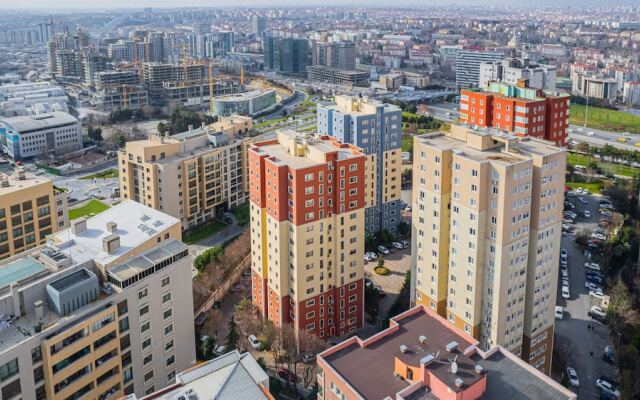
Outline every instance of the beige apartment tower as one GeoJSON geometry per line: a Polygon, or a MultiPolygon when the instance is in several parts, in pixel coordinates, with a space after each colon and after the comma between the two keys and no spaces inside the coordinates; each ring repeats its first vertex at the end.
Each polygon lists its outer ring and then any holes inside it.
{"type": "Polygon", "coordinates": [[[521,138],[488,128],[476,130],[454,124],[449,132],[439,132],[415,137],[413,177],[413,253],[415,269],[412,282],[414,301],[435,310],[459,329],[477,338],[484,350],[500,344],[545,373],[550,373],[562,214],[566,154],[564,150],[542,140],[521,138]]]}
{"type": "Polygon", "coordinates": [[[150,135],[148,139],[127,143],[125,148],[118,156],[121,195],[122,199],[132,199],[180,219],[183,229],[188,229],[214,218],[221,213],[247,201],[246,164],[246,151],[249,142],[240,135],[249,132],[253,123],[245,118],[235,116],[223,120],[215,124],[204,126],[171,136],[150,135]]]}
{"type": "Polygon", "coordinates": [[[0,259],[6,258],[44,243],[46,236],[68,226],[67,192],[54,186],[51,181],[26,172],[21,169],[16,169],[12,175],[0,174],[0,259]]]}

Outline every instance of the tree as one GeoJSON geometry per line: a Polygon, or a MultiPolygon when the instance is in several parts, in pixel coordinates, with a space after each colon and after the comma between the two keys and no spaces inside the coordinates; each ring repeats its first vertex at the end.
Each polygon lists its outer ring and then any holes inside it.
{"type": "Polygon", "coordinates": [[[162,122],[159,122],[157,126],[157,129],[160,134],[163,135],[167,132],[169,128],[168,125],[162,122]]]}
{"type": "Polygon", "coordinates": [[[241,337],[238,343],[239,350],[243,351],[246,350],[246,343],[249,335],[258,333],[260,325],[260,320],[258,319],[256,306],[248,299],[243,299],[235,306],[235,314],[237,321],[237,329],[240,336],[241,337]]]}
{"type": "Polygon", "coordinates": [[[203,359],[206,360],[213,358],[215,347],[215,342],[213,338],[212,337],[208,337],[203,341],[202,346],[202,351],[203,359]]]}
{"type": "Polygon", "coordinates": [[[236,208],[235,212],[236,216],[237,222],[240,225],[245,225],[249,222],[250,218],[249,211],[249,204],[250,203],[246,202],[236,208]]]}
{"type": "Polygon", "coordinates": [[[87,133],[89,138],[93,140],[94,142],[99,143],[103,141],[102,134],[102,130],[99,126],[94,128],[93,126],[89,125],[87,129],[87,133]]]}
{"type": "Polygon", "coordinates": [[[288,114],[287,110],[284,107],[281,112],[281,116],[284,117],[286,117],[288,114]]]}
{"type": "Polygon", "coordinates": [[[575,146],[575,150],[582,153],[589,153],[590,146],[589,145],[587,142],[581,141],[575,146]]]}
{"type": "Polygon", "coordinates": [[[229,319],[228,326],[228,333],[226,339],[225,346],[225,350],[228,351],[232,350],[237,349],[240,339],[237,329],[237,325],[235,321],[233,314],[229,319]]]}
{"type": "Polygon", "coordinates": [[[638,311],[633,308],[631,296],[625,283],[620,279],[613,288],[611,292],[610,301],[607,311],[607,316],[609,323],[609,327],[614,335],[623,334],[625,326],[638,326],[640,319],[638,315],[638,311]]]}
{"type": "Polygon", "coordinates": [[[377,263],[379,268],[380,268],[384,267],[385,263],[385,261],[382,257],[378,257],[377,263]]]}
{"type": "Polygon", "coordinates": [[[573,360],[573,356],[575,353],[574,345],[566,337],[558,335],[555,335],[554,339],[553,356],[553,365],[558,373],[562,374],[562,382],[565,383],[567,382],[567,378],[565,374],[566,369],[573,360]]]}

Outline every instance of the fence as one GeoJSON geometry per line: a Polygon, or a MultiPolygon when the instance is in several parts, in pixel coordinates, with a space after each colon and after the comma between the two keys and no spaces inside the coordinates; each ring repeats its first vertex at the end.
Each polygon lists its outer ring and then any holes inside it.
{"type": "Polygon", "coordinates": [[[212,293],[198,309],[194,314],[195,318],[211,309],[216,301],[227,295],[232,287],[242,276],[245,269],[250,267],[251,255],[249,254],[238,264],[234,270],[230,272],[228,276],[224,280],[212,293]]]}

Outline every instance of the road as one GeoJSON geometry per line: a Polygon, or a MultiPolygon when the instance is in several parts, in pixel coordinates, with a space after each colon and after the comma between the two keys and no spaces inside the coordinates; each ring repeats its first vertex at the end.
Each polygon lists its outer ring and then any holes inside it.
{"type": "MultiPolygon", "coordinates": [[[[555,331],[557,335],[568,339],[572,344],[574,352],[569,365],[575,368],[580,380],[580,388],[573,388],[580,400],[599,399],[600,392],[595,386],[595,380],[603,375],[612,377],[613,373],[612,367],[601,359],[605,345],[611,344],[608,328],[604,325],[594,320],[587,315],[592,299],[584,285],[585,281],[584,264],[587,260],[580,248],[575,243],[574,237],[568,237],[562,236],[562,248],[566,249],[568,254],[570,298],[565,301],[561,296],[559,283],[558,288],[557,304],[565,307],[564,320],[556,320],[555,331]],[[594,330],[587,330],[588,325],[594,326],[594,330]]],[[[590,210],[591,218],[578,217],[576,225],[576,232],[586,229],[594,230],[597,226],[597,222],[601,217],[597,211],[599,196],[581,196],[589,201],[589,205],[583,205],[577,201],[573,201],[576,206],[575,213],[579,210],[590,210]]]]}

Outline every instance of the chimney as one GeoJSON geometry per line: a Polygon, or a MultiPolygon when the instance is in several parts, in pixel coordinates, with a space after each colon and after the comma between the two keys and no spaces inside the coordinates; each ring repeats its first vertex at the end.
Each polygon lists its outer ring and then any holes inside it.
{"type": "Polygon", "coordinates": [[[8,178],[9,177],[3,176],[5,175],[0,175],[0,187],[9,187],[10,185],[8,178]]]}
{"type": "Polygon", "coordinates": [[[418,340],[421,344],[425,344],[427,339],[428,338],[424,335],[420,335],[418,339],[418,340]]]}
{"type": "Polygon", "coordinates": [[[41,300],[37,300],[34,304],[35,311],[35,315],[38,320],[41,320],[44,316],[44,302],[41,300]]]}
{"type": "Polygon", "coordinates": [[[478,364],[477,364],[474,369],[476,373],[476,374],[481,375],[484,373],[484,367],[482,365],[478,364]]]}
{"type": "Polygon", "coordinates": [[[20,167],[14,171],[14,176],[16,180],[25,180],[26,177],[25,174],[24,168],[20,167]]]}
{"type": "Polygon", "coordinates": [[[462,387],[464,383],[463,379],[459,378],[456,378],[455,381],[455,385],[459,388],[461,388],[462,387]]]}
{"type": "Polygon", "coordinates": [[[405,345],[400,345],[400,351],[403,353],[407,353],[408,351],[408,347],[405,345]]]}
{"type": "Polygon", "coordinates": [[[119,235],[115,234],[112,234],[102,239],[103,247],[103,251],[109,254],[112,254],[120,248],[120,239],[119,235]]]}
{"type": "Polygon", "coordinates": [[[86,219],[85,217],[81,217],[71,221],[71,231],[74,235],[78,235],[86,231],[87,229],[87,224],[86,219]]]}
{"type": "Polygon", "coordinates": [[[116,234],[117,232],[117,224],[114,222],[112,221],[107,223],[107,231],[113,234],[116,234]]]}
{"type": "Polygon", "coordinates": [[[446,351],[448,352],[452,352],[456,350],[458,345],[458,343],[454,341],[446,345],[446,351]]]}

